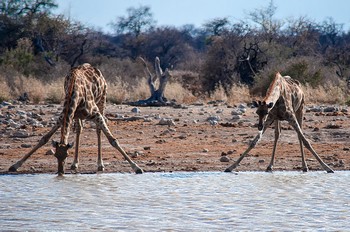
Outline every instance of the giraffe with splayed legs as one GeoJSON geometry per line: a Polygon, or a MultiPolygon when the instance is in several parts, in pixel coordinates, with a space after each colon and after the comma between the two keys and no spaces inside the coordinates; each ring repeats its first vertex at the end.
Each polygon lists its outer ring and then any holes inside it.
{"type": "Polygon", "coordinates": [[[74,120],[76,124],[76,140],[74,160],[71,169],[77,169],[79,161],[79,151],[80,135],[82,131],[82,120],[90,120],[94,122],[97,128],[98,148],[98,158],[97,162],[99,171],[103,171],[104,167],[102,159],[101,146],[101,131],[105,134],[110,144],[118,150],[129,163],[136,173],[143,173],[143,171],[137,164],[133,162],[119,144],[108,128],[104,115],[106,100],[107,83],[99,69],[93,67],[89,64],[85,64],[71,69],[65,80],[65,99],[62,112],[59,117],[54,127],[40,139],[39,143],[28,153],[16,163],[9,168],[9,171],[17,171],[22,165],[34,152],[47,143],[54,133],[61,127],[61,134],[59,142],[53,141],[53,145],[56,149],[54,155],[57,159],[58,163],[58,175],[64,174],[64,167],[65,161],[68,155],[68,149],[72,148],[74,144],[68,143],[69,131],[74,120]]]}
{"type": "Polygon", "coordinates": [[[308,169],[304,153],[303,145],[311,152],[323,168],[323,169],[329,173],[335,172],[326,164],[322,160],[305,137],[302,131],[303,110],[304,104],[304,95],[299,82],[288,76],[283,76],[279,73],[277,73],[274,79],[268,88],[267,93],[263,101],[255,102],[254,100],[253,105],[258,108],[256,112],[259,117],[258,127],[259,133],[253,140],[245,152],[239,157],[237,161],[226,169],[225,172],[230,172],[237,167],[242,160],[248,153],[252,149],[255,147],[268,127],[274,123],[275,129],[275,140],[270,163],[265,171],[272,171],[273,167],[277,143],[281,131],[280,126],[280,121],[288,121],[298,135],[301,152],[302,162],[302,170],[307,173],[308,169]]]}

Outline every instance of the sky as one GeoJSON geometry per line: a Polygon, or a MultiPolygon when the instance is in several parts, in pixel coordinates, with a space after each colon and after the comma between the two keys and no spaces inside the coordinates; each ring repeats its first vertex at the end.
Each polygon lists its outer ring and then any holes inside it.
{"type": "MultiPolygon", "coordinates": [[[[86,25],[102,31],[106,33],[114,33],[110,23],[115,22],[118,17],[123,16],[127,16],[127,9],[131,7],[150,6],[153,17],[157,22],[157,26],[171,26],[180,27],[187,24],[192,24],[199,28],[205,23],[213,19],[227,17],[232,22],[246,19],[249,12],[268,6],[270,0],[57,0],[58,8],[53,12],[56,14],[62,14],[71,19],[79,21],[86,25]]],[[[337,23],[343,24],[346,31],[350,29],[350,0],[273,0],[274,4],[277,8],[275,18],[278,19],[298,18],[304,16],[313,21],[320,23],[330,17],[337,23]]]]}

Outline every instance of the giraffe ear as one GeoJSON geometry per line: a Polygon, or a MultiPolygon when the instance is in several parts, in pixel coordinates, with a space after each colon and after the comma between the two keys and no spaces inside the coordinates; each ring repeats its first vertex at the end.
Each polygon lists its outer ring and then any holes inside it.
{"type": "Polygon", "coordinates": [[[275,103],[271,102],[268,104],[268,108],[272,108],[274,104],[275,103]]]}

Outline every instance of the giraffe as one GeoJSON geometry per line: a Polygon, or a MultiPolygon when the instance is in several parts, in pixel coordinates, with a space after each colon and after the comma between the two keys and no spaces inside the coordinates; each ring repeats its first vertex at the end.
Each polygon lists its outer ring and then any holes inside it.
{"type": "Polygon", "coordinates": [[[329,173],[335,172],[326,164],[322,160],[305,137],[302,131],[303,110],[304,104],[304,95],[299,82],[288,76],[282,76],[278,72],[268,89],[264,100],[259,102],[253,101],[253,105],[258,108],[256,112],[259,116],[258,127],[259,133],[253,140],[245,152],[239,157],[237,161],[227,168],[224,172],[230,172],[237,167],[243,158],[247,155],[249,151],[255,147],[268,127],[273,123],[275,127],[275,137],[271,160],[266,170],[267,171],[272,171],[273,167],[277,142],[279,138],[281,130],[280,127],[280,121],[286,120],[294,129],[298,135],[301,153],[302,163],[302,170],[307,173],[308,169],[305,159],[303,145],[311,152],[323,168],[323,169],[329,173]]]}
{"type": "Polygon", "coordinates": [[[11,172],[16,171],[34,152],[47,143],[54,133],[61,127],[60,142],[52,141],[53,146],[56,148],[54,156],[58,159],[58,174],[63,176],[65,161],[68,155],[68,149],[73,147],[73,143],[68,143],[69,132],[72,123],[75,121],[76,129],[76,136],[75,155],[70,169],[77,170],[79,161],[79,151],[80,135],[82,131],[82,120],[92,120],[96,125],[96,129],[98,141],[98,158],[97,163],[99,171],[103,171],[104,167],[102,159],[101,144],[101,129],[106,136],[110,144],[118,150],[129,163],[136,173],[143,173],[143,171],[137,164],[132,161],[126,153],[120,146],[118,142],[108,128],[104,115],[106,100],[107,83],[99,69],[93,67],[89,64],[85,64],[72,68],[66,77],[64,85],[65,91],[65,98],[62,111],[56,123],[50,131],[41,138],[38,144],[21,159],[9,168],[11,172]]]}

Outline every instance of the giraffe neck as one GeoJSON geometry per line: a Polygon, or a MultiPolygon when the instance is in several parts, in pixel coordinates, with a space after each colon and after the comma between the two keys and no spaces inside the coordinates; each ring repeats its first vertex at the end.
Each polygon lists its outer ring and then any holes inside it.
{"type": "Polygon", "coordinates": [[[74,90],[76,78],[76,74],[74,72],[68,78],[66,95],[63,110],[63,117],[62,121],[61,132],[60,143],[63,144],[68,144],[69,131],[74,117],[74,115],[76,108],[76,104],[77,98],[76,100],[77,94],[74,92],[77,90],[74,90]]]}
{"type": "Polygon", "coordinates": [[[273,102],[274,105],[280,97],[282,93],[283,89],[283,77],[278,73],[275,78],[273,82],[270,85],[267,91],[267,93],[263,101],[265,101],[267,105],[268,104],[272,102],[273,102]]]}

